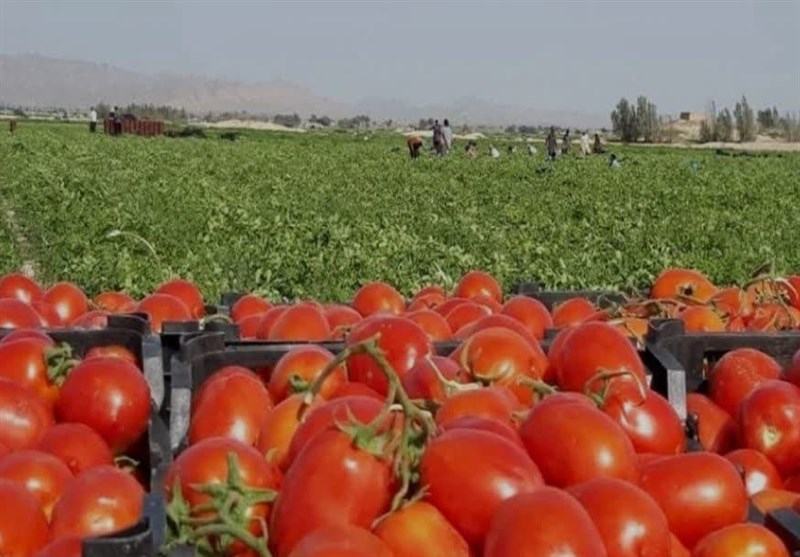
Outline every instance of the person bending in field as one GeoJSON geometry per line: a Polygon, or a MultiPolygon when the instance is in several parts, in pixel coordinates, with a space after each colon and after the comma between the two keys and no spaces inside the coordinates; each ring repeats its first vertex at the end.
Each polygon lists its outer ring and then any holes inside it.
{"type": "Polygon", "coordinates": [[[471,159],[477,158],[478,154],[477,145],[475,141],[471,140],[467,143],[465,148],[466,156],[471,159]]]}
{"type": "Polygon", "coordinates": [[[570,131],[571,130],[567,129],[563,137],[562,144],[562,155],[568,155],[570,151],[571,145],[570,131]]]}
{"type": "Polygon", "coordinates": [[[550,130],[547,136],[545,141],[545,145],[547,152],[548,158],[552,161],[554,161],[557,155],[557,142],[555,134],[555,128],[551,126],[550,130]]]}
{"type": "Polygon", "coordinates": [[[413,159],[418,157],[423,143],[422,139],[419,136],[413,135],[407,138],[407,144],[409,151],[409,156],[413,159]]]}
{"type": "Polygon", "coordinates": [[[440,156],[444,154],[445,146],[445,142],[442,127],[438,120],[435,120],[434,125],[432,130],[433,134],[432,136],[434,151],[435,149],[436,154],[440,156]]]}

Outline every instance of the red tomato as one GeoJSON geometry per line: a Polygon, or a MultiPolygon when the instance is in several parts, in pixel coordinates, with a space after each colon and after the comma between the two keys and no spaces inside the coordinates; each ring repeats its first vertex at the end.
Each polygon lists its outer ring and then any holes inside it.
{"type": "Polygon", "coordinates": [[[338,430],[328,430],[321,433],[310,442],[289,468],[282,484],[273,512],[270,530],[270,541],[278,557],[288,556],[301,539],[318,528],[328,526],[356,526],[367,528],[390,507],[394,479],[390,460],[377,457],[359,448],[350,436],[338,430]]]}
{"type": "Polygon", "coordinates": [[[79,316],[68,324],[69,327],[83,329],[102,329],[108,327],[108,312],[97,310],[92,311],[89,311],[79,316]]]}
{"type": "Polygon", "coordinates": [[[40,318],[41,327],[56,328],[65,326],[67,324],[59,314],[55,306],[42,300],[32,301],[30,306],[36,311],[40,318]]]}
{"type": "Polygon", "coordinates": [[[543,487],[533,491],[513,497],[501,505],[492,521],[483,553],[483,557],[546,557],[564,556],[577,557],[608,557],[600,533],[587,512],[574,497],[560,490],[550,487],[543,487]]]}
{"type": "Polygon", "coordinates": [[[525,447],[517,430],[503,422],[493,419],[469,416],[464,416],[443,422],[440,426],[442,431],[447,431],[453,429],[469,429],[489,432],[497,435],[511,442],[525,451],[525,447]]]}
{"type": "Polygon", "coordinates": [[[257,441],[261,425],[267,413],[274,405],[267,389],[258,377],[248,369],[237,366],[229,366],[219,370],[208,378],[197,392],[192,405],[192,413],[189,431],[189,443],[193,445],[202,440],[215,437],[227,437],[235,439],[247,445],[254,445],[257,441]]]}
{"type": "Polygon", "coordinates": [[[477,331],[465,341],[449,357],[457,362],[468,375],[483,382],[489,381],[496,385],[509,387],[523,404],[533,403],[534,397],[532,389],[520,380],[540,380],[543,376],[548,364],[546,356],[538,344],[531,344],[518,334],[508,329],[497,327],[477,331]]]}
{"type": "MultiPolygon", "coordinates": [[[[216,516],[216,512],[198,509],[212,500],[210,496],[202,492],[199,487],[212,484],[226,484],[229,476],[228,458],[231,454],[235,456],[241,483],[248,488],[266,490],[275,490],[279,487],[281,479],[280,472],[261,455],[257,450],[234,439],[219,437],[204,440],[184,450],[174,461],[167,474],[165,485],[168,502],[174,495],[173,490],[178,485],[194,516],[198,518],[212,518],[216,516]]],[[[269,519],[270,505],[266,503],[257,503],[245,508],[244,517],[247,523],[242,525],[247,528],[255,535],[262,535],[262,525],[269,519]]],[[[231,553],[234,554],[238,544],[233,544],[231,553]]],[[[208,540],[213,544],[215,540],[208,540]]]]}
{"type": "Polygon", "coordinates": [[[462,417],[478,417],[492,420],[512,426],[513,424],[514,413],[522,409],[523,407],[512,391],[506,387],[500,386],[492,386],[490,387],[460,391],[445,399],[436,412],[436,423],[442,425],[462,417]]]}
{"type": "Polygon", "coordinates": [[[795,354],[790,364],[784,372],[783,379],[791,383],[800,389],[800,349],[795,354]]]}
{"type": "Polygon", "coordinates": [[[419,325],[427,334],[432,342],[449,340],[452,336],[452,330],[446,319],[434,311],[430,310],[419,310],[406,313],[405,317],[419,325]]]}
{"type": "Polygon", "coordinates": [[[762,331],[768,331],[792,329],[800,326],[800,311],[792,306],[788,306],[782,303],[774,302],[764,302],[757,306],[747,324],[749,330],[762,331]]]}
{"type": "MultiPolygon", "coordinates": [[[[270,327],[268,341],[311,341],[315,342],[328,340],[331,336],[331,329],[321,308],[314,304],[307,302],[303,302],[290,307],[283,311],[270,327]]],[[[266,318],[269,314],[263,314],[262,319],[266,318]]]]}
{"type": "Polygon", "coordinates": [[[189,310],[192,318],[199,319],[205,315],[205,306],[203,297],[197,285],[190,281],[182,279],[174,279],[160,285],[154,293],[157,294],[164,294],[172,296],[182,301],[189,310]]]}
{"type": "Polygon", "coordinates": [[[471,299],[481,296],[485,296],[498,302],[502,303],[502,290],[496,279],[486,272],[480,271],[471,271],[462,276],[453,293],[453,297],[461,297],[471,299]]]}
{"type": "Polygon", "coordinates": [[[739,435],[744,447],[755,449],[769,458],[783,477],[800,470],[800,388],[783,381],[766,381],[754,390],[743,402],[739,412],[739,435]]]}
{"type": "Polygon", "coordinates": [[[436,312],[443,316],[445,316],[458,306],[467,303],[471,301],[470,299],[458,297],[453,297],[431,308],[436,312]]]}
{"type": "Polygon", "coordinates": [[[45,433],[36,446],[38,450],[52,454],[61,460],[75,476],[94,467],[114,464],[113,455],[110,448],[104,439],[96,432],[88,426],[80,423],[62,423],[54,426],[45,433]]]}
{"type": "Polygon", "coordinates": [[[438,303],[444,302],[447,297],[447,293],[443,287],[436,285],[432,285],[424,287],[415,293],[411,302],[419,300],[423,298],[429,298],[438,297],[440,301],[438,303]]]}
{"type": "Polygon", "coordinates": [[[4,299],[0,299],[0,329],[6,328],[10,329],[29,328],[38,328],[42,326],[41,320],[39,314],[28,304],[16,299],[8,298],[4,299]]]}
{"type": "MultiPolygon", "coordinates": [[[[0,344],[0,377],[12,381],[37,393],[48,405],[52,406],[58,396],[58,386],[50,377],[50,369],[45,357],[45,350],[56,345],[51,339],[25,338],[0,344]]],[[[57,381],[62,381],[63,377],[53,377],[57,381]]]]}
{"type": "Polygon", "coordinates": [[[458,364],[448,358],[440,356],[431,356],[423,359],[419,359],[403,378],[402,383],[403,387],[410,398],[430,401],[441,403],[448,395],[448,390],[442,380],[453,381],[457,383],[463,382],[459,373],[460,369],[458,364]]]}
{"type": "Polygon", "coordinates": [[[445,432],[430,443],[421,460],[421,483],[428,488],[426,500],[435,506],[460,533],[470,545],[477,548],[481,546],[489,530],[490,524],[502,502],[520,493],[529,493],[544,485],[539,469],[523,451],[512,443],[493,433],[468,429],[454,429],[445,432]]]}
{"type": "Polygon", "coordinates": [[[665,513],[671,530],[687,548],[693,548],[697,542],[709,533],[729,525],[745,520],[748,502],[744,484],[734,465],[718,455],[700,452],[668,457],[653,461],[643,467],[640,478],[640,486],[653,497],[665,513]]]}
{"type": "Polygon", "coordinates": [[[544,402],[535,406],[520,427],[520,434],[530,456],[539,467],[547,483],[559,487],[569,487],[595,478],[610,477],[633,481],[637,475],[636,457],[633,445],[619,425],[601,411],[580,402],[548,402],[549,397],[544,402]]]}
{"type": "Polygon", "coordinates": [[[192,315],[190,310],[182,300],[174,296],[156,293],[146,297],[137,304],[135,311],[148,315],[150,322],[152,331],[156,333],[160,333],[162,329],[164,322],[183,322],[192,320],[192,315]]]}
{"type": "Polygon", "coordinates": [[[689,306],[678,314],[678,318],[684,322],[686,332],[724,332],[726,329],[724,321],[714,309],[706,306],[689,306]]]}
{"type": "Polygon", "coordinates": [[[800,310],[800,275],[794,275],[786,278],[786,282],[781,284],[780,285],[787,298],[790,305],[799,310],[800,310]]]}
{"type": "Polygon", "coordinates": [[[348,525],[332,525],[319,528],[302,538],[288,557],[400,557],[395,554],[378,538],[366,529],[348,525]]]}
{"type": "Polygon", "coordinates": [[[750,498],[750,503],[752,507],[765,514],[774,510],[791,508],[800,498],[800,494],[794,492],[781,489],[769,489],[769,488],[758,492],[750,498]]]}
{"type": "Polygon", "coordinates": [[[754,556],[765,557],[789,557],[789,553],[786,547],[776,535],[763,526],[756,524],[735,524],[711,533],[702,539],[693,550],[692,557],[750,557],[754,556]]]}
{"type": "Polygon", "coordinates": [[[502,314],[511,317],[523,324],[533,337],[540,341],[544,338],[546,330],[553,327],[553,320],[545,305],[538,300],[527,296],[515,296],[506,302],[501,311],[502,314]]]}
{"type": "Polygon", "coordinates": [[[105,345],[91,348],[84,357],[85,360],[96,358],[104,358],[104,357],[121,359],[139,367],[138,360],[135,354],[125,347],[120,345],[105,345]]]}
{"type": "Polygon", "coordinates": [[[83,291],[74,284],[67,282],[62,282],[54,285],[44,293],[43,301],[54,306],[63,323],[70,323],[79,316],[88,311],[88,301],[83,291]]]}
{"type": "Polygon", "coordinates": [[[0,277],[0,299],[15,299],[28,304],[34,301],[40,300],[44,297],[44,292],[40,285],[35,281],[20,273],[10,273],[0,277]]]}
{"type": "Polygon", "coordinates": [[[332,338],[339,339],[344,339],[346,335],[354,325],[362,320],[362,316],[356,311],[348,306],[333,304],[324,307],[324,313],[332,332],[332,338]]]}
{"type": "Polygon", "coordinates": [[[80,537],[66,537],[54,541],[50,543],[34,555],[34,557],[82,557],[82,541],[80,537]]]}
{"type": "Polygon", "coordinates": [[[262,317],[262,315],[250,315],[252,316],[247,316],[238,321],[236,324],[238,326],[240,339],[245,340],[257,339],[258,327],[262,317]]]}
{"type": "Polygon", "coordinates": [[[691,554],[689,550],[685,548],[675,535],[670,532],[670,557],[691,557],[691,554]]]}
{"type": "Polygon", "coordinates": [[[129,313],[135,310],[136,306],[136,301],[130,296],[123,292],[117,292],[107,291],[96,296],[93,301],[94,305],[99,309],[111,313],[129,313]]]}
{"type": "Polygon", "coordinates": [[[481,295],[471,299],[472,301],[481,305],[485,307],[490,310],[492,314],[499,313],[503,307],[502,303],[492,297],[481,295]]]}
{"type": "Polygon", "coordinates": [[[288,397],[267,412],[262,422],[256,447],[267,459],[283,471],[287,470],[289,463],[289,449],[293,438],[300,424],[303,410],[308,413],[322,402],[317,398],[308,408],[303,409],[305,395],[300,393],[288,397]]]}
{"type": "Polygon", "coordinates": [[[782,485],[781,477],[777,470],[767,457],[755,450],[749,449],[739,449],[726,454],[724,457],[744,472],[747,495],[751,496],[766,489],[780,489],[782,485]]]}
{"type": "Polygon", "coordinates": [[[516,333],[533,346],[538,347],[540,343],[529,331],[523,324],[509,316],[500,314],[493,314],[481,318],[474,322],[463,327],[456,332],[455,338],[459,340],[465,340],[474,334],[485,329],[498,327],[508,329],[516,333]]]}
{"type": "Polygon", "coordinates": [[[671,268],[663,271],[654,281],[651,290],[651,297],[657,299],[687,297],[706,303],[718,290],[705,275],[693,269],[671,268]]]}
{"type": "Polygon", "coordinates": [[[0,379],[0,442],[13,451],[28,448],[33,448],[39,441],[48,429],[52,427],[54,422],[52,410],[48,407],[45,401],[32,390],[5,379],[0,379]]]}
{"type": "Polygon", "coordinates": [[[0,340],[0,345],[6,344],[17,340],[30,339],[38,339],[46,342],[48,341],[52,342],[52,339],[45,332],[40,329],[16,329],[3,336],[0,340]]]}
{"type": "MultiPolygon", "coordinates": [[[[433,352],[432,344],[424,330],[415,323],[401,317],[375,316],[358,323],[348,334],[346,344],[350,346],[377,336],[377,345],[394,371],[401,380],[416,363],[433,352]]],[[[387,394],[388,390],[387,380],[379,365],[367,354],[357,354],[347,358],[347,367],[352,381],[366,384],[381,394],[387,394]]]]}
{"type": "Polygon", "coordinates": [[[365,284],[357,291],[351,303],[352,307],[361,315],[365,317],[378,313],[385,313],[399,315],[405,311],[405,301],[400,293],[389,284],[378,282],[365,284]]]}
{"type": "Polygon", "coordinates": [[[275,323],[290,306],[278,305],[273,307],[265,313],[261,315],[257,328],[256,337],[258,339],[265,340],[269,338],[269,334],[272,328],[275,323]]]}
{"type": "Polygon", "coordinates": [[[61,460],[48,453],[34,450],[22,450],[4,457],[0,462],[0,479],[13,481],[23,486],[36,498],[45,514],[49,519],[54,505],[59,499],[67,486],[74,478],[73,474],[61,460]]]}
{"type": "Polygon", "coordinates": [[[479,320],[484,317],[491,315],[491,310],[485,306],[474,302],[466,302],[459,305],[446,314],[445,319],[448,325],[452,331],[458,331],[467,326],[479,320]]]}
{"type": "Polygon", "coordinates": [[[607,398],[602,406],[602,410],[619,424],[631,440],[636,451],[640,453],[653,453],[669,455],[685,452],[686,446],[685,432],[679,416],[667,400],[657,393],[648,389],[647,396],[644,401],[636,401],[612,395],[607,398]]]}
{"type": "Polygon", "coordinates": [[[351,396],[364,396],[378,400],[382,402],[385,401],[385,396],[378,393],[373,389],[366,385],[359,383],[347,382],[340,385],[330,396],[327,400],[333,400],[351,396]]]}
{"type": "MultiPolygon", "coordinates": [[[[275,366],[270,377],[268,387],[273,399],[278,402],[297,392],[305,392],[320,375],[329,363],[334,359],[334,355],[329,351],[317,345],[294,347],[281,357],[275,366]]],[[[347,380],[346,369],[341,364],[323,383],[317,394],[326,400],[339,386],[347,380]]]]}
{"type": "Polygon", "coordinates": [[[230,317],[235,323],[239,323],[244,318],[258,315],[262,315],[272,308],[272,304],[267,300],[259,296],[252,294],[247,294],[238,299],[230,308],[230,317]]]}
{"type": "Polygon", "coordinates": [[[558,328],[563,328],[578,325],[582,323],[596,313],[598,309],[595,305],[585,298],[576,297],[567,300],[555,306],[552,311],[553,327],[558,328]]]}
{"type": "Polygon", "coordinates": [[[127,361],[115,358],[93,358],[81,362],[71,371],[61,388],[55,408],[59,421],[83,423],[89,426],[101,435],[115,453],[119,454],[132,445],[147,429],[150,407],[150,392],[149,387],[140,370],[134,365],[127,361]]]}
{"type": "Polygon", "coordinates": [[[631,342],[612,325],[598,322],[588,322],[575,327],[566,338],[558,354],[556,373],[559,385],[563,390],[583,392],[588,388],[593,394],[603,391],[605,382],[599,379],[600,374],[628,373],[610,380],[609,395],[618,394],[641,402],[644,387],[647,383],[644,368],[637,351],[631,342]]]}
{"type": "Polygon", "coordinates": [[[573,487],[569,491],[587,511],[603,539],[609,557],[636,557],[648,555],[669,557],[670,553],[670,537],[666,516],[656,502],[645,492],[637,486],[620,480],[609,478],[600,478],[573,487]]]}
{"type": "Polygon", "coordinates": [[[721,454],[728,452],[737,446],[737,431],[736,424],[729,415],[706,396],[698,393],[689,393],[687,397],[687,414],[694,414],[698,419],[698,436],[701,444],[705,450],[721,454]]]}
{"type": "Polygon", "coordinates": [[[129,474],[110,466],[100,466],[83,472],[69,484],[54,508],[51,523],[51,535],[54,540],[71,536],[83,537],[104,535],[128,528],[139,521],[142,511],[144,491],[137,481],[129,474]]]}
{"type": "Polygon", "coordinates": [[[416,501],[386,516],[374,529],[375,533],[388,547],[393,557],[439,557],[445,555],[449,557],[471,557],[467,542],[447,520],[436,507],[423,501],[416,501]]]}
{"type": "Polygon", "coordinates": [[[28,557],[46,545],[48,541],[48,525],[47,520],[36,498],[16,482],[0,479],[0,527],[0,554],[4,557],[28,557]]]}
{"type": "Polygon", "coordinates": [[[748,395],[759,385],[767,380],[780,378],[781,367],[773,358],[757,350],[746,348],[739,348],[726,353],[712,368],[709,381],[710,397],[717,405],[733,417],[737,416],[741,404],[748,395]]]}
{"type": "Polygon", "coordinates": [[[441,287],[428,287],[423,289],[415,295],[407,307],[408,312],[428,309],[432,309],[446,301],[447,297],[444,291],[441,287]]]}

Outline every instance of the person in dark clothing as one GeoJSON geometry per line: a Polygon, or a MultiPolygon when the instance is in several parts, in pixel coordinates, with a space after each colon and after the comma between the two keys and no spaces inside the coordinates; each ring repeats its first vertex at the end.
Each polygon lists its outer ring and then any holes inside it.
{"type": "Polygon", "coordinates": [[[602,154],[606,151],[602,144],[598,133],[595,133],[594,138],[594,142],[593,146],[592,151],[595,154],[602,154]]]}
{"type": "Polygon", "coordinates": [[[551,160],[555,160],[557,153],[557,142],[555,134],[555,128],[551,126],[551,127],[545,141],[545,147],[547,151],[548,158],[551,160]]]}
{"type": "Polygon", "coordinates": [[[407,138],[407,145],[409,150],[409,154],[412,159],[419,157],[421,146],[422,148],[423,142],[419,136],[413,135],[407,138]]]}
{"type": "Polygon", "coordinates": [[[433,128],[433,146],[435,151],[437,155],[443,155],[445,151],[445,140],[443,130],[438,120],[435,120],[433,128]]]}
{"type": "Polygon", "coordinates": [[[122,116],[120,113],[119,109],[116,105],[114,108],[114,116],[113,120],[114,134],[116,136],[122,135],[122,116]]]}
{"type": "Polygon", "coordinates": [[[562,145],[562,155],[568,155],[571,147],[571,143],[570,132],[568,128],[563,136],[562,145]]]}

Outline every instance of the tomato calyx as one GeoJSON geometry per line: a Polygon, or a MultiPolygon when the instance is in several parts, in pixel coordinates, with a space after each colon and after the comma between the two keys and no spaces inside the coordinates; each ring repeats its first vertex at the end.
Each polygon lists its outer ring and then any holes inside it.
{"type": "Polygon", "coordinates": [[[537,402],[548,396],[555,394],[559,392],[557,388],[543,381],[529,378],[530,377],[518,377],[516,383],[530,388],[534,395],[537,402]]]}
{"type": "Polygon", "coordinates": [[[59,387],[64,383],[68,374],[81,360],[73,357],[72,349],[66,342],[56,346],[48,347],[43,350],[43,355],[47,364],[48,372],[48,378],[51,383],[59,387]]]}
{"type": "Polygon", "coordinates": [[[245,485],[242,480],[237,456],[233,451],[227,454],[228,473],[225,484],[201,484],[191,486],[197,491],[207,495],[212,499],[207,503],[192,507],[184,497],[180,485],[180,478],[176,477],[172,491],[173,499],[167,507],[168,539],[167,549],[180,545],[189,544],[194,546],[204,555],[218,555],[221,551],[226,552],[236,540],[245,545],[260,557],[272,557],[267,544],[268,532],[266,524],[262,521],[261,528],[262,536],[256,536],[247,528],[251,520],[247,515],[252,506],[274,502],[278,494],[273,490],[255,488],[245,485]]]}
{"type": "Polygon", "coordinates": [[[641,399],[634,404],[637,406],[644,403],[647,398],[647,388],[635,374],[627,370],[612,372],[602,370],[589,379],[584,386],[584,394],[600,408],[604,407],[611,393],[611,387],[614,379],[622,377],[631,377],[636,385],[641,399]],[[599,381],[603,381],[603,386],[599,392],[593,392],[593,386],[599,381]]]}

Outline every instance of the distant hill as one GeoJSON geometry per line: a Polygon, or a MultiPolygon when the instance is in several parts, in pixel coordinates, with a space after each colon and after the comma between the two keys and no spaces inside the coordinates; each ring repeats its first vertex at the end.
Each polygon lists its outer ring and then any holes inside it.
{"type": "Polygon", "coordinates": [[[600,127],[608,125],[608,116],[567,111],[546,111],[496,103],[468,97],[459,99],[450,104],[415,106],[396,100],[369,97],[352,104],[339,102],[325,97],[298,85],[282,81],[251,83],[166,74],[143,74],[108,65],[84,61],[51,58],[35,55],[0,56],[0,103],[43,108],[85,108],[101,101],[112,104],[148,103],[181,107],[193,113],[246,111],[255,114],[297,113],[307,118],[312,113],[336,118],[358,114],[367,114],[374,119],[413,122],[429,117],[449,118],[456,125],[463,123],[504,126],[512,124],[554,124],[573,127],[600,127]]]}

